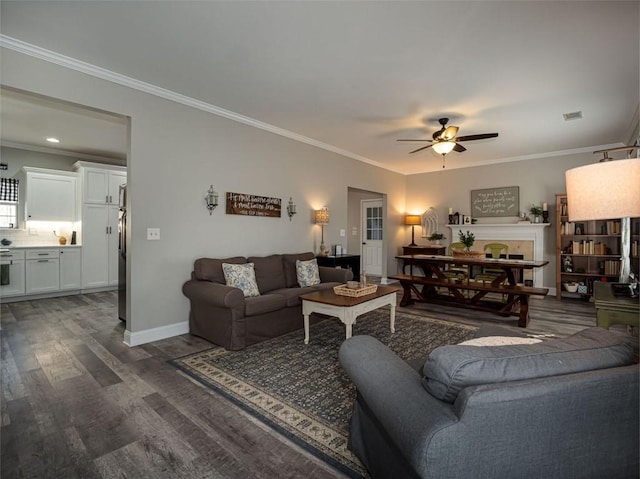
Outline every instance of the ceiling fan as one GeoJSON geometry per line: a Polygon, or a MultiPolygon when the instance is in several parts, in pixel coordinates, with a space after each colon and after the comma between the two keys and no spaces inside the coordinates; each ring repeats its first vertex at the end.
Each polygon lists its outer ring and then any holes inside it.
{"type": "Polygon", "coordinates": [[[467,149],[458,142],[485,139],[498,137],[498,133],[488,133],[462,136],[458,137],[456,136],[459,129],[457,126],[446,126],[450,118],[441,118],[437,121],[441,124],[441,129],[433,133],[432,140],[426,139],[399,139],[396,141],[424,141],[432,143],[409,152],[411,154],[424,150],[431,147],[438,153],[443,155],[443,169],[444,167],[444,155],[452,151],[463,152],[467,149]]]}

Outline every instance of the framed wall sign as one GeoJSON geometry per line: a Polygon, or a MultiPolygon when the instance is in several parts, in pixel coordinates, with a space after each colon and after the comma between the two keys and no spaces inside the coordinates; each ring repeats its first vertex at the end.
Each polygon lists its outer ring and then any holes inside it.
{"type": "Polygon", "coordinates": [[[498,217],[519,216],[519,186],[512,186],[510,187],[501,187],[475,190],[471,190],[471,217],[498,217]]]}
{"type": "Polygon", "coordinates": [[[281,217],[281,208],[282,202],[281,198],[275,198],[248,194],[240,193],[226,192],[226,213],[229,214],[250,216],[273,217],[281,217]]]}

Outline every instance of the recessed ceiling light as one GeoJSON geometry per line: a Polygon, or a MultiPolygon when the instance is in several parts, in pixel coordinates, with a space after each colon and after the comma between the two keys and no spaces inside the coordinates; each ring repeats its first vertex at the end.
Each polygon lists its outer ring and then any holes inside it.
{"type": "Polygon", "coordinates": [[[52,143],[60,143],[60,140],[57,138],[53,137],[50,137],[46,138],[46,141],[52,143]]]}
{"type": "Polygon", "coordinates": [[[576,112],[564,113],[563,116],[564,120],[566,121],[578,119],[582,119],[582,111],[574,111],[576,112]]]}

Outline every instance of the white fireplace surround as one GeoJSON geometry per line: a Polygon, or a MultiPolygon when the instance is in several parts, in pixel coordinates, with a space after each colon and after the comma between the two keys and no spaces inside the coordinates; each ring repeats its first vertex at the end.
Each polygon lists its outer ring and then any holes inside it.
{"type": "MultiPolygon", "coordinates": [[[[489,240],[498,242],[503,241],[533,241],[533,261],[544,261],[544,228],[550,225],[549,223],[528,223],[506,224],[475,224],[447,225],[451,232],[451,238],[457,238],[459,230],[472,232],[477,240],[489,240]]],[[[543,268],[533,268],[533,278],[534,286],[539,287],[543,287],[543,268]]]]}

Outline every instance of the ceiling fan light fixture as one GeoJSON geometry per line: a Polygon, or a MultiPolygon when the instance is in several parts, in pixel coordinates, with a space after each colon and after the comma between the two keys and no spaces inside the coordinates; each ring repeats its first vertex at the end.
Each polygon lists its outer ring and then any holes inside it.
{"type": "Polygon", "coordinates": [[[444,155],[451,152],[455,146],[456,144],[455,142],[451,141],[444,141],[442,142],[437,142],[433,144],[432,148],[438,153],[444,155]]]}

